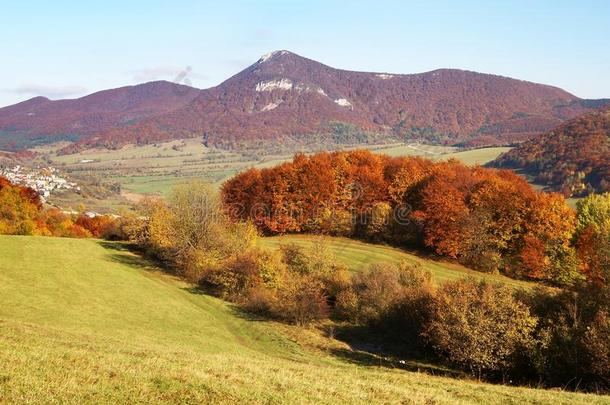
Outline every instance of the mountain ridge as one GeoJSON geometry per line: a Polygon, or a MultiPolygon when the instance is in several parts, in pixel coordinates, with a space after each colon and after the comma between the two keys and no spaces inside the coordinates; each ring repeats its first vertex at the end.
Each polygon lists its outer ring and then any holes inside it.
{"type": "Polygon", "coordinates": [[[284,143],[322,139],[337,143],[397,140],[414,140],[455,145],[486,146],[519,142],[557,126],[567,119],[592,110],[596,103],[604,105],[608,100],[583,100],[560,88],[491,74],[444,68],[422,73],[404,74],[352,71],[334,68],[285,50],[265,54],[251,65],[214,87],[202,90],[167,82],[154,82],[102,91],[78,99],[64,100],[33,99],[0,109],[0,132],[37,137],[75,134],[75,142],[63,151],[69,153],[92,147],[116,148],[128,143],[145,143],[201,136],[207,144],[229,149],[253,145],[262,140],[284,143]]]}

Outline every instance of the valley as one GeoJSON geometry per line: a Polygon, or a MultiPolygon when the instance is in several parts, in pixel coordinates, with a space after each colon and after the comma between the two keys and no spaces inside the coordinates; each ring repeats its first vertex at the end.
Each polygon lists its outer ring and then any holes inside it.
{"type": "MultiPolygon", "coordinates": [[[[173,186],[195,179],[200,179],[219,187],[223,182],[237,173],[253,167],[258,168],[270,167],[293,159],[294,153],[276,154],[256,154],[249,151],[226,151],[204,146],[199,138],[191,138],[141,146],[127,145],[117,150],[99,149],[91,149],[68,155],[57,154],[64,147],[65,143],[52,144],[32,149],[39,156],[29,164],[40,165],[51,165],[85,182],[89,179],[103,179],[103,182],[119,184],[122,191],[96,198],[74,193],[64,193],[53,197],[53,203],[66,208],[76,208],[80,204],[100,212],[116,212],[121,208],[126,209],[134,202],[145,196],[165,196],[173,186]]],[[[456,159],[470,165],[477,164],[482,165],[493,160],[501,154],[509,150],[509,147],[492,147],[467,150],[452,147],[414,143],[396,143],[394,144],[360,145],[348,145],[338,150],[366,148],[374,152],[391,156],[420,156],[436,160],[456,159]]]]}

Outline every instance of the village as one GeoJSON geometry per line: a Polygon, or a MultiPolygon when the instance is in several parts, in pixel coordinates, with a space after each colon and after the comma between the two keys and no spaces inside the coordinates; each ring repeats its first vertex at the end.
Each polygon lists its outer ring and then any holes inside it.
{"type": "Polygon", "coordinates": [[[28,168],[20,165],[12,167],[4,167],[0,166],[0,176],[4,177],[13,183],[29,187],[33,189],[44,199],[49,198],[52,192],[59,190],[72,190],[79,193],[81,188],[75,182],[71,182],[60,176],[58,170],[52,167],[34,168],[28,168]]]}

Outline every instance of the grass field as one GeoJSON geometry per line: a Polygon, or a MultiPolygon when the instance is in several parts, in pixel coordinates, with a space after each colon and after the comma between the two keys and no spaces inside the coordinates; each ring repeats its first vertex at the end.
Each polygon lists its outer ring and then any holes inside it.
{"type": "Polygon", "coordinates": [[[471,149],[473,150],[460,151],[449,153],[439,156],[439,159],[443,160],[453,158],[458,160],[468,165],[483,165],[496,159],[499,155],[513,149],[510,147],[488,147],[490,148],[471,149]]]}
{"type": "MultiPolygon", "coordinates": [[[[485,279],[494,282],[500,282],[516,287],[528,288],[532,284],[499,275],[487,274],[472,270],[459,264],[429,259],[395,248],[387,246],[370,244],[346,238],[324,237],[323,240],[333,253],[336,258],[353,272],[361,271],[371,264],[384,262],[389,263],[409,262],[414,264],[418,263],[425,269],[429,270],[435,279],[440,282],[470,277],[485,279]]],[[[286,235],[284,236],[262,238],[259,243],[265,247],[278,249],[281,244],[293,243],[305,247],[313,247],[320,237],[307,235],[286,235]]]]}
{"type": "Polygon", "coordinates": [[[608,404],[608,397],[493,385],[376,366],[370,363],[351,361],[338,353],[350,352],[346,345],[317,335],[315,331],[278,325],[271,322],[252,320],[222,301],[196,292],[180,281],[161,272],[150,263],[123,249],[123,245],[93,240],[0,236],[0,403],[318,403],[513,404],[608,404]]]}

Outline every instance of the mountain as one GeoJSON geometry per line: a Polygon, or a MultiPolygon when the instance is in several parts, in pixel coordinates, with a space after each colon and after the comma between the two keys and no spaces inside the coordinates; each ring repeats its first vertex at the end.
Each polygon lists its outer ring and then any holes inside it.
{"type": "Polygon", "coordinates": [[[563,124],[551,131],[521,144],[492,162],[493,166],[521,169],[533,175],[536,181],[569,196],[587,194],[591,192],[603,192],[610,191],[610,109],[605,109],[580,116],[563,124]]]}
{"type": "Polygon", "coordinates": [[[61,139],[76,140],[115,127],[122,127],[145,118],[174,110],[187,104],[198,95],[199,91],[190,87],[167,82],[160,81],[102,91],[77,99],[52,101],[44,97],[38,97],[7,107],[0,109],[0,147],[11,147],[10,143],[38,143],[48,140],[57,140],[61,139]]]}
{"type": "Polygon", "coordinates": [[[185,137],[202,136],[208,144],[224,148],[257,146],[259,140],[272,140],[288,144],[314,142],[348,143],[395,140],[419,140],[438,143],[476,145],[505,144],[523,140],[552,128],[567,119],[591,110],[606,101],[583,100],[559,88],[492,75],[460,70],[443,69],[417,74],[364,73],[335,69],[287,51],[276,51],[262,57],[254,64],[217,86],[209,89],[176,92],[173,84],[160,82],[97,93],[77,100],[51,101],[39,98],[0,110],[0,131],[36,135],[76,135],[78,142],[67,148],[65,153],[94,146],[113,148],[128,143],[145,143],[185,137]],[[138,93],[135,105],[125,102],[125,93],[138,93]],[[158,91],[148,91],[151,85],[158,91]]]}

